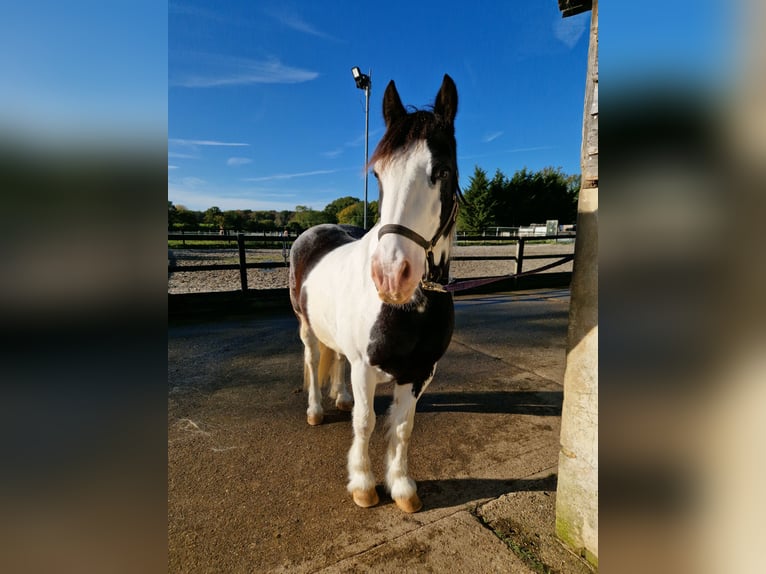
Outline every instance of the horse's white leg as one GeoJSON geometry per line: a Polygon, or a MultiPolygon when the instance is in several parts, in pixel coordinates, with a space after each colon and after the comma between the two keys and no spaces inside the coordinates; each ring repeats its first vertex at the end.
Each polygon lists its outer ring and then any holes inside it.
{"type": "Polygon", "coordinates": [[[376,383],[376,378],[373,369],[361,361],[351,363],[351,382],[354,398],[354,402],[352,414],[354,435],[352,445],[348,455],[348,471],[349,475],[348,490],[352,495],[355,503],[361,507],[370,507],[376,505],[379,500],[375,487],[376,483],[372,471],[368,448],[370,437],[374,429],[376,418],[374,410],[374,394],[376,383]]]}
{"type": "Polygon", "coordinates": [[[409,444],[414,422],[415,411],[418,398],[423,394],[433,378],[436,368],[435,364],[431,375],[423,384],[418,397],[414,397],[412,384],[400,385],[396,384],[394,388],[394,399],[389,411],[386,485],[398,507],[405,512],[412,513],[419,511],[422,507],[422,503],[417,493],[417,487],[415,481],[408,476],[408,465],[407,461],[409,444]]]}
{"type": "Polygon", "coordinates": [[[396,384],[394,390],[394,399],[389,411],[386,485],[398,507],[402,510],[409,513],[416,512],[422,508],[422,503],[417,494],[416,482],[408,476],[408,470],[407,457],[410,438],[414,423],[414,417],[417,400],[412,392],[413,384],[400,385],[396,384]]]}
{"type": "Polygon", "coordinates": [[[306,321],[301,320],[300,331],[300,337],[304,345],[304,386],[308,391],[308,397],[307,420],[308,424],[315,426],[321,424],[323,420],[323,410],[321,400],[321,390],[319,376],[320,348],[320,344],[316,337],[308,326],[306,321]]]}
{"type": "Polygon", "coordinates": [[[331,379],[332,383],[331,392],[331,397],[335,398],[336,409],[344,411],[351,411],[353,407],[353,399],[347,388],[346,381],[346,366],[347,362],[345,357],[339,353],[335,353],[334,362],[331,371],[331,379]]]}

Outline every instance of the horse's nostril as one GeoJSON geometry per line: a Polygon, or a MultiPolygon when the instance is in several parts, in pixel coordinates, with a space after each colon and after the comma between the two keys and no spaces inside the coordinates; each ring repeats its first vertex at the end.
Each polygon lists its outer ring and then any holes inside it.
{"type": "Polygon", "coordinates": [[[407,280],[410,276],[410,267],[409,263],[406,261],[402,264],[401,271],[401,278],[405,280],[407,280]]]}
{"type": "Polygon", "coordinates": [[[383,279],[383,274],[379,264],[377,260],[373,259],[371,267],[371,273],[374,283],[379,290],[381,286],[383,279]]]}

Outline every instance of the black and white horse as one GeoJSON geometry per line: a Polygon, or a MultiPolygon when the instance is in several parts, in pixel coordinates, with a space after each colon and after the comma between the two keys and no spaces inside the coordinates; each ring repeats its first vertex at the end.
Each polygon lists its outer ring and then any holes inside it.
{"type": "Polygon", "coordinates": [[[414,480],[408,476],[407,454],[417,401],[432,379],[437,365],[451,339],[454,321],[453,296],[442,288],[449,278],[449,263],[459,198],[454,121],[457,109],[457,90],[450,76],[445,75],[432,110],[406,111],[392,80],[386,88],[382,106],[386,130],[370,161],[380,187],[380,221],[367,233],[349,226],[320,225],[307,230],[295,242],[291,252],[290,291],[292,304],[300,324],[300,336],[304,346],[304,381],[308,391],[307,421],[313,426],[322,423],[321,387],[329,380],[338,409],[352,409],[354,437],[348,457],[348,489],[357,505],[368,508],[379,502],[367,447],[377,419],[372,404],[377,383],[395,381],[394,399],[389,414],[386,485],[398,507],[407,512],[416,512],[422,507],[414,480]],[[346,359],[349,364],[353,400],[344,386],[346,359]]]}

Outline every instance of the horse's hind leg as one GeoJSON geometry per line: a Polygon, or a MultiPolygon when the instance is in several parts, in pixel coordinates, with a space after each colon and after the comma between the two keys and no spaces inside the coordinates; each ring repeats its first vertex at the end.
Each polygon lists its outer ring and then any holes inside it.
{"type": "Polygon", "coordinates": [[[335,399],[336,409],[343,411],[351,411],[353,407],[353,399],[347,388],[346,381],[346,369],[347,361],[345,357],[339,353],[335,353],[330,375],[332,384],[330,396],[335,399]]]}
{"type": "Polygon", "coordinates": [[[308,424],[314,426],[321,424],[323,420],[323,411],[321,399],[321,370],[320,366],[321,352],[321,344],[313,333],[305,320],[301,319],[300,324],[300,337],[304,345],[304,387],[308,392],[308,397],[307,420],[308,424]]]}
{"type": "Polygon", "coordinates": [[[402,385],[396,384],[394,390],[394,399],[389,411],[386,485],[398,507],[402,510],[409,513],[416,512],[422,508],[422,503],[417,494],[417,487],[415,481],[408,476],[408,465],[407,460],[410,438],[414,423],[414,417],[417,400],[413,393],[413,384],[402,385]]]}
{"type": "Polygon", "coordinates": [[[355,503],[361,507],[370,507],[376,505],[379,500],[375,487],[376,486],[369,456],[369,441],[375,425],[376,417],[373,406],[374,394],[376,383],[375,374],[371,367],[360,361],[351,364],[351,381],[354,398],[354,402],[352,414],[354,436],[351,448],[348,454],[348,471],[349,475],[348,490],[352,495],[355,503]]]}

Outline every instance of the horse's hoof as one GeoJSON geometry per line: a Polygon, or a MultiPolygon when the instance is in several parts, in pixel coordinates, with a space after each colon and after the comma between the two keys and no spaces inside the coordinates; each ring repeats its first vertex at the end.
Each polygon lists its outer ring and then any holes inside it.
{"type": "Polygon", "coordinates": [[[422,503],[420,499],[417,494],[413,494],[411,498],[399,498],[394,500],[399,509],[407,513],[413,513],[417,512],[422,509],[422,503]]]}
{"type": "Polygon", "coordinates": [[[308,414],[307,417],[307,421],[309,425],[313,426],[317,426],[322,424],[323,420],[323,415],[324,414],[321,413],[317,414],[308,414]]]}
{"type": "Polygon", "coordinates": [[[340,411],[350,412],[353,408],[353,402],[339,401],[340,402],[336,403],[336,408],[340,411]]]}
{"type": "Polygon", "coordinates": [[[377,505],[379,501],[379,498],[375,488],[368,490],[354,490],[352,494],[354,502],[359,506],[363,508],[368,508],[377,505]]]}

